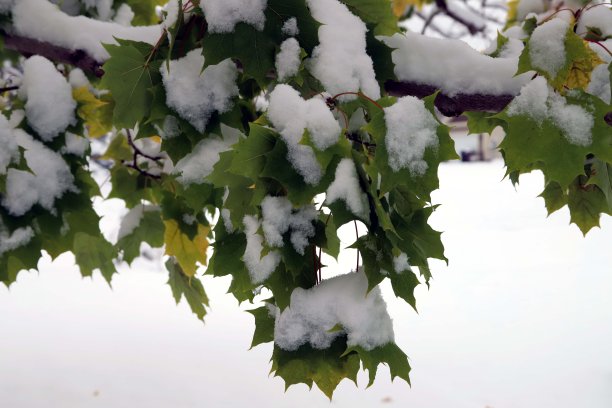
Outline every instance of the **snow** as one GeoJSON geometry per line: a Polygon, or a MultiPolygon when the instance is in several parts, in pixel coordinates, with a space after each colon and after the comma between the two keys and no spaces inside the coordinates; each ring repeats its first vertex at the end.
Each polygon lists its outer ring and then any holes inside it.
{"type": "Polygon", "coordinates": [[[529,54],[532,66],[548,73],[553,79],[559,71],[565,64],[566,57],[565,46],[565,38],[569,29],[569,23],[562,19],[558,18],[554,18],[537,27],[532,34],[528,43],[529,47],[529,54]]]}
{"type": "Polygon", "coordinates": [[[549,92],[548,83],[544,77],[537,77],[522,88],[520,94],[516,97],[513,100],[507,108],[507,114],[510,116],[521,115],[527,115],[539,124],[540,124],[547,118],[548,114],[547,99],[548,101],[549,92]]]}
{"type": "Polygon", "coordinates": [[[406,168],[415,176],[423,175],[429,166],[423,158],[426,148],[437,148],[438,144],[437,131],[439,124],[432,114],[427,110],[423,101],[415,97],[407,96],[398,99],[395,104],[384,109],[387,132],[385,139],[385,144],[389,158],[389,165],[394,172],[406,168]]]}
{"type": "Polygon", "coordinates": [[[506,113],[510,116],[521,115],[528,116],[541,125],[544,120],[551,120],[556,127],[560,128],[562,132],[569,142],[578,145],[585,146],[590,144],[592,139],[592,130],[594,123],[594,119],[591,113],[582,107],[578,105],[567,104],[566,99],[562,96],[550,89],[544,77],[538,77],[523,87],[520,94],[511,102],[506,113]]]}
{"type": "Polygon", "coordinates": [[[19,228],[15,230],[10,234],[6,231],[6,227],[3,225],[0,219],[0,256],[9,251],[16,249],[29,243],[34,236],[34,232],[31,227],[25,227],[19,228]]]}
{"type": "MultiPolygon", "coordinates": [[[[388,368],[381,366],[374,385],[366,389],[367,372],[358,373],[359,388],[350,381],[342,381],[334,395],[332,406],[342,408],[387,406],[441,408],[505,407],[610,408],[612,400],[610,385],[612,370],[612,300],[608,293],[612,285],[610,241],[611,216],[602,218],[602,229],[594,229],[584,239],[564,209],[548,217],[542,200],[536,197],[543,189],[543,178],[539,172],[523,175],[516,191],[510,182],[500,182],[505,171],[500,161],[485,163],[443,163],[440,167],[441,189],[432,195],[435,204],[442,204],[432,215],[432,226],[441,231],[451,264],[432,262],[434,278],[429,289],[423,284],[415,289],[419,315],[402,300],[395,300],[389,284],[380,285],[394,324],[395,341],[410,356],[412,388],[401,381],[390,382],[388,368]]],[[[41,272],[22,272],[10,290],[0,287],[0,326],[7,335],[0,336],[0,359],[0,399],[4,407],[21,408],[56,406],[89,408],[143,406],[153,408],[202,406],[203,394],[210,407],[267,405],[306,408],[331,406],[328,399],[319,391],[299,384],[286,389],[282,379],[268,376],[272,346],[270,342],[249,350],[254,326],[252,316],[242,310],[255,308],[245,302],[240,306],[227,292],[231,280],[206,276],[202,279],[212,305],[204,325],[194,317],[185,301],[176,306],[167,285],[168,276],[159,265],[136,260],[132,269],[121,266],[111,290],[99,273],[83,280],[72,256],[65,254],[53,261],[47,255],[39,262],[41,272]]],[[[348,249],[339,263],[323,269],[324,278],[345,272],[355,265],[355,255],[348,249]]],[[[352,225],[339,235],[345,246],[355,241],[352,225]]]]}
{"type": "Polygon", "coordinates": [[[71,154],[76,156],[83,157],[88,148],[90,144],[88,139],[70,132],[65,132],[65,145],[61,149],[61,154],[71,154]]]}
{"type": "Polygon", "coordinates": [[[225,60],[218,64],[209,66],[203,71],[204,59],[201,49],[193,49],[185,57],[170,61],[169,70],[167,64],[163,64],[160,69],[166,93],[166,104],[175,110],[181,117],[189,122],[200,132],[204,132],[211,115],[215,112],[223,113],[228,111],[232,106],[232,98],[238,95],[238,89],[235,82],[238,74],[235,64],[229,59],[225,60]]]}
{"type": "Polygon", "coordinates": [[[539,14],[544,12],[547,8],[546,4],[545,4],[544,0],[519,0],[516,13],[516,17],[518,21],[523,21],[528,14],[533,13],[539,14]]]}
{"type": "Polygon", "coordinates": [[[19,152],[17,143],[13,135],[11,126],[4,115],[0,114],[0,175],[6,174],[7,166],[13,162],[19,159],[19,152]]]}
{"type": "Polygon", "coordinates": [[[407,270],[411,270],[409,263],[409,259],[407,255],[408,254],[402,253],[401,254],[395,257],[394,257],[393,261],[394,265],[394,269],[396,273],[402,273],[402,272],[407,270]]]}
{"type": "Polygon", "coordinates": [[[528,81],[532,74],[528,73],[515,76],[518,66],[518,58],[494,58],[480,53],[462,41],[456,40],[430,38],[416,33],[408,32],[390,37],[380,37],[389,47],[393,48],[392,57],[394,65],[394,72],[398,80],[432,85],[442,90],[445,94],[452,96],[462,93],[470,94],[479,93],[488,95],[517,94],[522,86],[528,81]]]}
{"type": "Polygon", "coordinates": [[[222,131],[223,137],[219,137],[213,134],[202,140],[195,146],[191,153],[182,158],[176,165],[173,172],[179,174],[178,181],[185,185],[193,184],[200,184],[206,182],[205,178],[212,172],[214,166],[219,160],[221,152],[229,150],[231,146],[238,142],[240,136],[239,132],[222,124],[222,131]]]}
{"type": "Polygon", "coordinates": [[[6,172],[6,184],[2,204],[12,216],[22,216],[35,205],[39,205],[50,212],[54,213],[54,201],[59,198],[67,191],[77,191],[73,183],[74,179],[69,167],[59,154],[54,152],[25,132],[20,129],[11,129],[4,124],[0,123],[0,128],[6,130],[8,128],[18,146],[24,149],[24,155],[29,171],[20,170],[11,168],[6,172]]]}
{"type": "Polygon", "coordinates": [[[128,4],[123,3],[118,8],[113,19],[114,22],[120,25],[128,27],[131,26],[131,22],[135,16],[134,12],[128,4]]]}
{"type": "Polygon", "coordinates": [[[299,34],[299,29],[297,24],[297,20],[295,17],[291,17],[283,23],[283,25],[281,29],[283,33],[284,34],[290,36],[295,36],[299,34]]]}
{"type": "Polygon", "coordinates": [[[144,214],[145,209],[145,205],[139,204],[133,208],[129,210],[127,214],[123,217],[118,233],[117,240],[121,240],[123,238],[133,233],[135,229],[139,226],[144,214]]]}
{"type": "Polygon", "coordinates": [[[68,81],[71,87],[74,88],[87,87],[91,91],[93,87],[84,73],[80,68],[73,68],[68,75],[68,81]]]}
{"type": "MultiPolygon", "coordinates": [[[[320,44],[314,48],[309,63],[310,72],[321,82],[327,92],[333,95],[344,92],[356,92],[361,91],[371,98],[376,99],[380,98],[380,89],[376,79],[371,58],[366,52],[366,33],[367,29],[364,22],[350,12],[348,8],[338,0],[306,0],[314,19],[321,23],[318,34],[320,44]]],[[[342,99],[354,99],[356,96],[346,96],[342,99]]]]}
{"type": "Polygon", "coordinates": [[[293,38],[288,38],[281,43],[280,50],[276,56],[275,65],[278,78],[279,81],[283,81],[292,77],[298,72],[301,63],[301,59],[300,55],[301,49],[297,40],[293,38]]]}
{"type": "Polygon", "coordinates": [[[228,33],[233,31],[236,25],[241,22],[249,24],[255,27],[259,31],[263,30],[265,23],[265,17],[264,12],[267,5],[267,0],[208,0],[199,2],[202,8],[208,25],[208,31],[212,33],[228,33]]]}
{"type": "Polygon", "coordinates": [[[595,67],[591,74],[591,80],[587,88],[587,92],[598,97],[604,101],[608,103],[612,103],[612,95],[610,79],[610,72],[608,69],[608,64],[612,63],[612,58],[609,57],[609,61],[607,61],[607,64],[601,64],[595,67]]]}
{"type": "Polygon", "coordinates": [[[244,254],[242,258],[249,272],[250,277],[253,284],[258,284],[264,282],[274,271],[280,262],[281,258],[280,253],[275,250],[270,251],[262,258],[261,256],[263,249],[263,237],[257,233],[262,223],[256,217],[247,215],[243,219],[247,243],[244,254]]]}
{"type": "Polygon", "coordinates": [[[346,333],[348,346],[361,346],[368,351],[394,341],[393,325],[379,288],[375,288],[368,293],[368,283],[365,274],[361,271],[331,278],[310,289],[296,288],[291,295],[290,305],[282,313],[277,309],[275,321],[274,336],[275,344],[285,350],[295,350],[308,342],[313,348],[322,349],[328,348],[336,337],[346,333]],[[329,332],[338,324],[342,326],[342,330],[329,332]]]}
{"type": "Polygon", "coordinates": [[[83,50],[97,60],[102,62],[110,56],[101,43],[116,44],[115,38],[119,38],[146,42],[150,44],[155,44],[162,34],[162,29],[160,25],[133,27],[126,27],[118,23],[94,20],[81,16],[73,17],[64,13],[55,5],[45,0],[20,0],[14,4],[12,12],[13,28],[17,34],[49,43],[72,50],[83,50]]]}
{"type": "Polygon", "coordinates": [[[290,230],[290,240],[294,248],[299,254],[303,255],[306,247],[308,246],[308,238],[315,236],[315,231],[313,223],[317,215],[315,208],[311,204],[294,210],[290,201],[285,197],[280,197],[266,196],[261,204],[262,214],[262,228],[266,242],[271,247],[280,247],[284,246],[283,235],[290,230]]]}
{"type": "Polygon", "coordinates": [[[25,109],[28,123],[44,141],[50,141],[70,125],[75,123],[74,111],[76,107],[76,103],[72,97],[72,88],[63,76],[57,70],[52,62],[41,56],[32,56],[23,63],[24,73],[22,83],[19,89],[19,94],[22,99],[26,99],[25,109]]]}
{"type": "Polygon", "coordinates": [[[333,145],[337,142],[341,132],[340,126],[323,100],[318,98],[313,98],[306,100],[302,99],[298,92],[289,85],[278,84],[270,94],[269,104],[267,115],[271,122],[281,135],[288,148],[288,159],[296,170],[304,179],[306,183],[316,185],[322,176],[322,170],[311,147],[300,144],[305,130],[309,131],[310,138],[318,150],[324,150],[333,145]]]}
{"type": "Polygon", "coordinates": [[[586,34],[588,31],[588,27],[597,28],[601,30],[603,37],[612,36],[612,10],[607,4],[595,7],[586,7],[584,11],[581,14],[577,25],[576,32],[580,34],[586,34]]]}
{"type": "Polygon", "coordinates": [[[331,204],[338,200],[343,200],[350,211],[357,216],[365,220],[369,220],[369,209],[367,197],[360,187],[357,172],[353,160],[349,158],[343,158],[338,165],[336,169],[334,181],[331,183],[326,192],[326,204],[331,204]]]}

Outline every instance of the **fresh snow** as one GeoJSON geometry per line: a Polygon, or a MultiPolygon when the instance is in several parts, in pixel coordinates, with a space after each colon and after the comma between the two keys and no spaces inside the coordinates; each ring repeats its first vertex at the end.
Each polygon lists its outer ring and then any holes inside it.
{"type": "MultiPolygon", "coordinates": [[[[334,94],[345,92],[356,92],[361,91],[371,98],[376,99],[380,98],[380,89],[376,79],[371,58],[366,52],[366,33],[367,29],[364,22],[349,11],[348,7],[337,0],[306,0],[313,17],[322,24],[319,28],[318,36],[320,44],[314,48],[310,61],[310,71],[321,83],[327,92],[334,94]]],[[[344,99],[351,99],[355,96],[345,96],[344,99]]]]}
{"type": "Polygon", "coordinates": [[[193,49],[185,57],[170,61],[169,66],[163,63],[160,69],[166,93],[166,101],[167,105],[177,111],[179,115],[190,123],[200,132],[204,132],[211,115],[215,112],[224,113],[232,107],[232,99],[239,93],[235,82],[238,74],[235,64],[229,59],[223,61],[216,65],[212,65],[201,71],[205,61],[201,49],[193,49]]]}
{"type": "Polygon", "coordinates": [[[8,120],[0,112],[0,175],[6,174],[7,166],[13,162],[19,159],[19,152],[17,142],[14,136],[12,127],[8,120]]]}
{"type": "Polygon", "coordinates": [[[11,131],[18,145],[24,149],[24,155],[29,171],[20,170],[11,168],[6,172],[6,185],[2,204],[12,216],[22,216],[37,204],[51,212],[55,212],[54,204],[55,200],[61,197],[66,191],[77,191],[73,183],[74,179],[69,167],[60,155],[48,148],[21,129],[12,129],[11,131]]]}
{"type": "Polygon", "coordinates": [[[290,232],[290,240],[294,248],[299,254],[303,255],[306,247],[308,246],[308,239],[315,235],[315,229],[313,223],[317,216],[317,212],[313,206],[309,205],[294,209],[290,201],[285,197],[278,197],[266,196],[261,204],[262,212],[262,228],[266,242],[271,247],[280,247],[284,246],[283,237],[284,233],[290,232]]]}
{"type": "Polygon", "coordinates": [[[12,9],[13,27],[17,34],[42,41],[73,50],[83,50],[100,62],[105,60],[110,56],[101,44],[116,44],[115,38],[127,39],[155,44],[162,34],[162,27],[158,25],[150,26],[128,27],[112,22],[99,21],[82,16],[73,17],[64,13],[55,5],[45,0],[18,0],[12,9]]]}
{"type": "Polygon", "coordinates": [[[299,34],[299,29],[297,24],[297,20],[295,17],[291,17],[283,23],[282,29],[281,29],[284,34],[288,36],[295,36],[299,34]]]}
{"type": "Polygon", "coordinates": [[[528,73],[515,76],[518,66],[518,57],[504,58],[493,58],[476,51],[464,42],[457,40],[431,38],[411,32],[407,32],[389,37],[378,37],[393,49],[392,58],[394,65],[394,73],[399,80],[435,86],[443,91],[446,95],[453,96],[461,93],[472,94],[477,93],[491,95],[499,95],[504,94],[517,95],[523,85],[528,81],[532,74],[528,73]]]}
{"type": "Polygon", "coordinates": [[[409,263],[409,260],[408,255],[402,252],[401,254],[395,257],[394,257],[393,261],[394,265],[394,269],[396,273],[402,273],[402,272],[407,270],[411,270],[409,263]]]}
{"type": "Polygon", "coordinates": [[[294,76],[298,71],[301,61],[300,54],[301,50],[298,41],[294,38],[289,38],[281,43],[280,50],[276,56],[275,65],[278,78],[279,81],[283,81],[294,76]]]}
{"type": "Polygon", "coordinates": [[[523,21],[529,13],[533,13],[538,14],[543,13],[546,9],[546,3],[542,0],[519,0],[516,12],[516,17],[518,21],[523,21]]]}
{"type": "Polygon", "coordinates": [[[205,178],[212,172],[214,166],[218,161],[222,152],[230,149],[232,145],[238,142],[241,134],[236,130],[221,124],[223,137],[219,137],[213,134],[200,141],[191,152],[181,159],[176,165],[173,172],[179,174],[178,181],[185,185],[192,184],[200,184],[206,182],[205,178]]]}
{"type": "Polygon", "coordinates": [[[360,187],[357,172],[353,160],[349,158],[343,158],[336,168],[334,181],[331,183],[326,192],[325,204],[331,204],[338,200],[343,200],[350,211],[357,216],[365,220],[369,220],[369,210],[367,197],[360,187]]]}
{"type": "Polygon", "coordinates": [[[200,2],[200,6],[203,10],[208,24],[208,31],[212,33],[228,33],[233,31],[236,25],[241,22],[249,24],[255,27],[259,31],[263,30],[265,23],[265,17],[264,12],[267,5],[267,0],[205,0],[200,2]]]}
{"type": "Polygon", "coordinates": [[[88,148],[90,144],[88,139],[70,132],[65,132],[65,145],[61,149],[61,154],[71,154],[76,156],[83,157],[88,148]]]}
{"type": "Polygon", "coordinates": [[[298,92],[289,85],[278,84],[270,94],[269,103],[267,114],[271,122],[281,135],[288,148],[288,159],[296,170],[304,179],[306,183],[314,185],[318,183],[322,176],[322,170],[311,147],[300,144],[305,130],[308,130],[311,141],[318,150],[324,150],[336,143],[340,137],[341,129],[337,121],[323,100],[318,98],[313,98],[306,100],[302,99],[298,92]]]}
{"type": "Polygon", "coordinates": [[[291,295],[290,305],[282,312],[276,311],[274,334],[274,341],[277,346],[285,350],[295,350],[308,342],[313,348],[322,349],[329,347],[334,339],[343,334],[347,334],[347,346],[361,346],[368,351],[394,341],[393,325],[378,286],[369,292],[367,278],[363,272],[359,271],[331,278],[310,289],[296,288],[291,295]],[[330,331],[338,325],[342,326],[342,330],[330,331]]]}
{"type": "Polygon", "coordinates": [[[28,244],[34,235],[34,230],[30,227],[25,227],[19,228],[15,230],[10,234],[6,231],[6,227],[3,225],[0,219],[0,256],[9,251],[11,251],[27,244],[28,244]]]}
{"type": "Polygon", "coordinates": [[[565,45],[565,40],[569,27],[569,23],[561,18],[554,18],[537,27],[532,34],[528,43],[529,47],[529,55],[532,66],[548,73],[551,78],[555,78],[560,69],[564,66],[566,58],[565,45]]]}
{"type": "Polygon", "coordinates": [[[247,215],[243,218],[243,222],[245,229],[245,233],[247,242],[244,254],[242,258],[249,272],[250,277],[253,284],[263,283],[274,271],[280,262],[281,258],[280,253],[275,250],[270,251],[263,257],[261,256],[263,249],[263,237],[258,232],[261,225],[260,221],[254,216],[247,215]]]}
{"type": "Polygon", "coordinates": [[[427,110],[423,101],[415,97],[407,96],[398,99],[395,104],[384,109],[387,132],[385,139],[385,144],[389,158],[389,165],[394,172],[406,168],[414,175],[423,175],[428,167],[427,163],[423,158],[426,148],[437,148],[438,144],[437,131],[439,124],[432,114],[427,110]]]}
{"type": "Polygon", "coordinates": [[[76,107],[76,103],[72,97],[72,88],[63,76],[58,72],[53,63],[41,56],[32,56],[23,63],[24,73],[22,83],[19,89],[19,94],[21,98],[26,100],[25,109],[28,123],[44,141],[50,141],[76,121],[74,111],[76,107]]]}
{"type": "Polygon", "coordinates": [[[544,77],[538,77],[523,87],[520,94],[511,102],[506,113],[510,116],[521,115],[528,116],[541,125],[544,120],[551,120],[556,127],[560,128],[562,132],[569,142],[578,145],[585,146],[591,143],[592,137],[592,129],[594,125],[594,119],[591,113],[582,107],[578,105],[567,104],[566,99],[552,90],[548,85],[544,77]]]}

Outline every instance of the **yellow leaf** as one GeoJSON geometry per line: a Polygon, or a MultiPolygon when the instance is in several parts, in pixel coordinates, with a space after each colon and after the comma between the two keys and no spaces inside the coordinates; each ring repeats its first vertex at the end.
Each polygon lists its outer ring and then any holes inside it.
{"type": "Polygon", "coordinates": [[[112,105],[107,101],[99,99],[89,90],[87,86],[84,86],[73,89],[73,97],[78,103],[77,115],[84,120],[90,136],[96,138],[100,137],[111,131],[112,105]]]}
{"type": "Polygon", "coordinates": [[[586,42],[584,43],[588,56],[587,58],[583,58],[573,61],[572,65],[565,83],[565,87],[572,89],[580,88],[585,90],[588,86],[590,82],[592,72],[596,66],[604,63],[604,61],[600,58],[596,52],[592,50],[586,42]]]}
{"type": "Polygon", "coordinates": [[[186,275],[190,277],[194,276],[197,268],[196,263],[199,262],[206,266],[206,251],[209,245],[207,238],[210,228],[206,226],[198,225],[198,231],[195,237],[192,239],[181,231],[178,224],[175,220],[164,220],[165,228],[164,240],[166,248],[165,250],[167,255],[174,256],[186,275]]]}
{"type": "Polygon", "coordinates": [[[402,17],[405,13],[407,8],[410,6],[415,6],[420,10],[424,4],[428,2],[427,0],[392,0],[392,6],[394,14],[398,17],[402,17]]]}
{"type": "Polygon", "coordinates": [[[161,137],[157,135],[152,135],[154,136],[150,136],[150,140],[151,140],[156,143],[160,145],[162,140],[161,137]]]}

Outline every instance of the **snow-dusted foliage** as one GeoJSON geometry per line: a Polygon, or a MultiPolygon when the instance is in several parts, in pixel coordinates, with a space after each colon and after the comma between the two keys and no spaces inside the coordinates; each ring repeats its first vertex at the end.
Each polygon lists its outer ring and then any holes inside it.
{"type": "Polygon", "coordinates": [[[264,27],[265,21],[264,11],[267,4],[267,0],[207,0],[201,2],[201,6],[204,11],[208,24],[208,28],[211,33],[227,33],[233,31],[237,23],[243,22],[252,25],[261,31],[264,27]]]}
{"type": "Polygon", "coordinates": [[[76,107],[76,103],[72,97],[72,89],[70,85],[50,61],[43,57],[37,56],[32,56],[24,62],[24,72],[22,84],[20,88],[20,96],[26,100],[25,109],[28,123],[44,141],[49,141],[65,130],[70,125],[75,122],[74,111],[76,107]]]}
{"type": "Polygon", "coordinates": [[[246,215],[243,221],[247,243],[245,251],[242,258],[249,272],[251,280],[253,284],[259,284],[265,281],[276,268],[281,260],[280,253],[275,250],[271,251],[262,257],[263,245],[263,237],[258,233],[261,223],[256,217],[246,215]]]}
{"type": "Polygon", "coordinates": [[[343,200],[346,206],[357,216],[363,219],[368,219],[369,210],[367,197],[361,189],[355,165],[351,159],[345,158],[340,161],[336,169],[334,181],[331,183],[326,192],[326,203],[331,204],[338,200],[343,200]]]}
{"type": "Polygon", "coordinates": [[[161,70],[164,86],[166,90],[166,103],[175,110],[184,119],[190,122],[198,131],[203,132],[212,113],[216,111],[222,113],[230,109],[232,105],[232,98],[237,95],[238,89],[235,83],[237,75],[236,67],[231,61],[227,60],[217,65],[207,67],[203,72],[204,59],[199,48],[191,51],[183,58],[171,61],[169,65],[163,64],[161,70]]]}
{"type": "Polygon", "coordinates": [[[343,275],[324,281],[319,285],[309,290],[298,288],[293,291],[289,307],[282,312],[276,311],[274,341],[281,349],[295,350],[306,343],[315,348],[322,349],[329,347],[332,341],[340,335],[346,334],[348,346],[357,345],[369,350],[394,341],[393,325],[378,287],[367,293],[367,279],[363,271],[343,275]],[[338,324],[342,329],[333,330],[338,324]]]}
{"type": "Polygon", "coordinates": [[[297,73],[301,63],[299,42],[293,38],[289,38],[281,43],[280,51],[276,57],[276,70],[279,81],[282,81],[293,76],[297,73]]]}
{"type": "Polygon", "coordinates": [[[564,40],[569,27],[569,23],[563,19],[557,18],[553,18],[536,28],[531,36],[529,43],[529,53],[533,66],[549,73],[551,77],[555,77],[564,64],[566,59],[564,40]]]}

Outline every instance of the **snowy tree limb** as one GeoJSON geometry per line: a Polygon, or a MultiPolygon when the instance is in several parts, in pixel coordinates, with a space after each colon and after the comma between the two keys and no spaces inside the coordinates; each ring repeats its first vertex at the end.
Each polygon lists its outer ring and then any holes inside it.
{"type": "Polygon", "coordinates": [[[45,42],[30,38],[12,34],[1,32],[4,39],[4,44],[5,48],[13,50],[25,56],[38,55],[44,56],[48,59],[57,63],[66,63],[79,68],[98,77],[102,77],[103,73],[101,67],[102,63],[96,60],[84,51],[80,50],[74,51],[45,42]]]}
{"type": "MultiPolygon", "coordinates": [[[[498,112],[504,109],[513,99],[514,95],[505,94],[501,95],[469,94],[460,93],[451,97],[440,92],[435,100],[435,105],[442,114],[446,116],[458,116],[467,111],[479,111],[498,112]]],[[[388,93],[393,96],[414,96],[420,98],[433,94],[437,90],[436,86],[404,81],[386,81],[385,88],[388,93]]]]}

